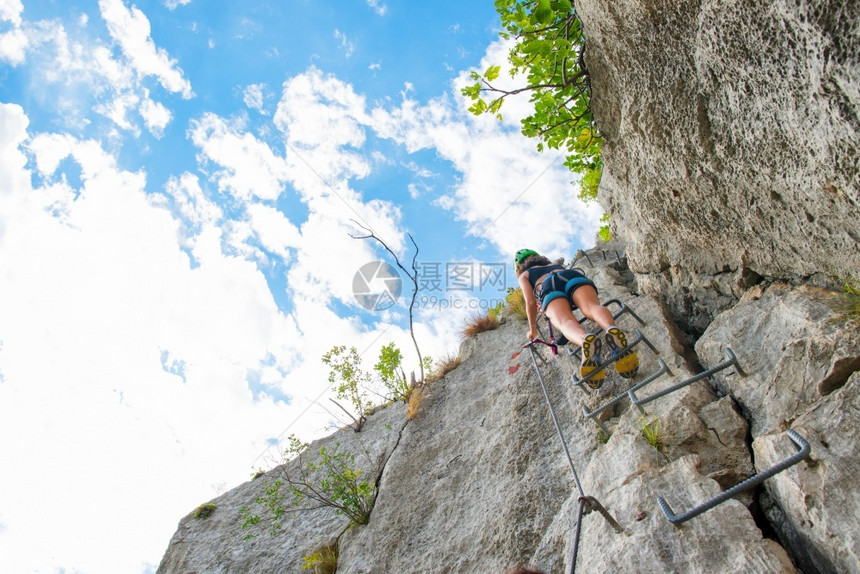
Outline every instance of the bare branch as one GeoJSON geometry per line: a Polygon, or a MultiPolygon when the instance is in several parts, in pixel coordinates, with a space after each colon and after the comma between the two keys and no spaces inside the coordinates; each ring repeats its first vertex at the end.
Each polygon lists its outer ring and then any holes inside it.
{"type": "Polygon", "coordinates": [[[412,260],[412,270],[411,272],[403,266],[398,257],[388,245],[380,238],[376,235],[374,231],[355,220],[350,219],[357,225],[369,233],[363,236],[348,234],[355,239],[373,239],[383,246],[388,253],[393,257],[396,264],[407,276],[411,281],[413,285],[413,292],[408,310],[409,326],[410,333],[418,359],[421,373],[421,381],[423,385],[424,379],[423,359],[414,331],[414,325],[413,312],[418,290],[418,272],[416,264],[419,249],[414,239],[410,233],[407,234],[415,249],[412,260]]]}

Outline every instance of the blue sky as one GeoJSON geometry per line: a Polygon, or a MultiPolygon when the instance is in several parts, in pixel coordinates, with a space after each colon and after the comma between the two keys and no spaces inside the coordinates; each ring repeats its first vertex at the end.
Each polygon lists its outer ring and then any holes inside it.
{"type": "Polygon", "coordinates": [[[279,441],[292,432],[307,441],[331,432],[339,422],[321,406],[330,394],[320,357],[335,344],[356,346],[371,366],[381,345],[395,341],[412,364],[404,298],[385,310],[365,310],[353,294],[354,277],[363,264],[389,257],[375,243],[349,238],[362,231],[353,220],[373,229],[407,262],[412,256],[407,232],[417,241],[423,280],[415,327],[424,352],[436,357],[457,351],[464,318],[499,299],[514,281],[508,261],[521,246],[564,257],[593,244],[600,209],[580,204],[558,153],[539,154],[516,126],[529,107],[522,99],[504,105],[505,122],[469,116],[459,91],[471,69],[504,63],[506,48],[499,40],[493,2],[387,2],[380,0],[251,2],[94,0],[86,2],[0,0],[0,450],[0,549],[5,569],[15,572],[144,572],[154,570],[181,516],[277,460],[279,441]]]}

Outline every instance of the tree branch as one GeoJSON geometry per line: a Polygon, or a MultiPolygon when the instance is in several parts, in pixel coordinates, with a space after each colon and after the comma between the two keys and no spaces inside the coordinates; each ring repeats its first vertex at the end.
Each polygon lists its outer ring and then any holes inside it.
{"type": "Polygon", "coordinates": [[[411,234],[407,233],[415,249],[412,261],[412,271],[407,270],[401,263],[398,257],[384,241],[377,236],[373,230],[365,226],[353,219],[350,220],[369,233],[368,235],[360,236],[349,234],[353,239],[374,239],[383,246],[394,259],[396,264],[409,278],[413,284],[413,290],[408,312],[410,333],[418,358],[421,375],[421,383],[424,384],[424,376],[423,359],[414,331],[413,311],[418,291],[418,273],[416,265],[417,257],[419,250],[417,244],[411,234]]]}

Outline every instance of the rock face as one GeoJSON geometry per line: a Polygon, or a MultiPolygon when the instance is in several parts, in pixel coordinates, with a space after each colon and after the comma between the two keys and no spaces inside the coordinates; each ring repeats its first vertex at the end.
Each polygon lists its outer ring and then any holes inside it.
{"type": "Polygon", "coordinates": [[[604,168],[599,193],[601,203],[612,216],[613,231],[627,242],[630,262],[643,292],[658,295],[685,329],[700,334],[717,313],[728,308],[763,277],[795,281],[818,275],[848,275],[860,268],[860,180],[858,174],[860,135],[860,3],[853,0],[730,2],[714,0],[580,0],[575,4],[585,26],[594,111],[604,140],[604,168]]]}
{"type": "Polygon", "coordinates": [[[797,451],[783,432],[790,427],[808,440],[812,448],[810,463],[791,468],[766,483],[767,495],[761,505],[804,572],[860,572],[860,517],[858,424],[860,420],[860,330],[857,323],[838,310],[839,295],[816,288],[773,285],[766,289],[753,288],[736,307],[719,315],[696,345],[700,359],[709,364],[719,362],[726,346],[734,348],[746,377],[716,375],[720,387],[733,396],[751,421],[756,467],[761,472],[797,451]]]}
{"type": "MultiPolygon", "coordinates": [[[[427,388],[416,416],[408,420],[402,405],[393,405],[371,416],[362,433],[340,432],[311,447],[310,453],[335,442],[354,453],[369,453],[365,460],[385,462],[378,479],[379,491],[369,524],[351,528],[329,508],[286,517],[278,535],[266,535],[266,514],[253,540],[244,540],[240,507],[251,505],[281,469],[237,488],[214,500],[216,512],[208,519],[183,518],[159,568],[160,573],[213,572],[299,572],[305,556],[337,539],[339,574],[502,572],[512,565],[530,563],[546,572],[569,571],[579,495],[528,351],[520,348],[527,324],[511,315],[503,326],[466,341],[460,349],[465,361],[456,369],[427,388]]],[[[670,370],[639,391],[640,399],[693,375],[683,339],[661,304],[647,296],[636,296],[625,287],[625,276],[593,251],[587,272],[600,285],[602,300],[620,299],[647,323],[641,326],[629,312],[620,315],[617,322],[633,336],[638,328],[657,351],[640,342],[641,373],[631,382],[611,371],[600,392],[584,391],[570,381],[578,362],[563,350],[555,359],[545,348],[538,359],[546,387],[585,494],[597,498],[622,527],[618,534],[597,511],[583,516],[577,566],[582,572],[631,571],[700,572],[709,571],[793,572],[788,554],[778,542],[764,537],[748,507],[751,495],[727,502],[678,528],[666,521],[655,500],[663,495],[678,512],[698,504],[754,473],[752,455],[745,441],[748,429],[730,397],[718,397],[701,381],[646,404],[646,417],[623,398],[600,419],[612,434],[601,438],[597,424],[585,416],[635,383],[658,371],[660,358],[670,370]],[[645,440],[641,430],[648,422],[658,429],[659,449],[645,440]]]]}

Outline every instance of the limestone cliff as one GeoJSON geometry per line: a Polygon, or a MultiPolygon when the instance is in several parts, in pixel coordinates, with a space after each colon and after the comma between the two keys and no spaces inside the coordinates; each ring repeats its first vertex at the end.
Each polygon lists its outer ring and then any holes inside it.
{"type": "MultiPolygon", "coordinates": [[[[582,407],[592,411],[633,384],[612,372],[600,392],[587,392],[570,381],[577,361],[565,352],[554,358],[545,348],[540,361],[547,388],[586,494],[598,498],[624,529],[618,534],[597,512],[584,516],[577,568],[580,572],[794,572],[795,564],[808,572],[859,572],[857,469],[858,375],[848,378],[860,358],[860,337],[825,304],[833,294],[807,288],[776,286],[757,291],[704,333],[697,350],[710,366],[722,361],[728,346],[737,354],[743,373],[733,367],[646,404],[644,416],[624,398],[600,417],[612,435],[605,441],[582,407]],[[665,519],[655,499],[661,495],[680,513],[797,451],[783,430],[792,426],[812,443],[811,457],[752,490],[676,528],[665,519]],[[657,419],[661,427],[659,451],[642,437],[642,424],[657,419]],[[750,431],[745,415],[752,420],[753,449],[747,442],[750,431]]],[[[569,571],[578,494],[528,351],[520,349],[526,323],[509,315],[504,325],[462,343],[463,364],[428,388],[416,416],[409,420],[401,403],[372,414],[363,432],[341,431],[311,446],[310,453],[335,443],[357,455],[357,464],[377,478],[378,494],[369,524],[352,528],[329,508],[285,517],[280,534],[269,536],[263,528],[249,541],[241,528],[240,507],[250,504],[279,473],[279,468],[214,500],[215,513],[206,519],[183,518],[158,572],[300,572],[303,557],[326,544],[338,541],[338,573],[500,573],[513,564],[529,563],[549,573],[569,571]]],[[[621,299],[646,323],[642,325],[628,312],[617,320],[632,334],[636,328],[655,346],[637,345],[643,364],[635,383],[660,370],[660,359],[671,370],[638,392],[641,399],[694,375],[684,337],[658,300],[629,291],[629,274],[618,272],[618,263],[596,250],[579,262],[600,286],[602,299],[621,299]]]]}
{"type": "Polygon", "coordinates": [[[606,142],[602,150],[605,164],[599,192],[600,201],[612,217],[614,232],[628,243],[630,263],[642,291],[658,295],[685,329],[701,334],[716,314],[734,304],[747,289],[765,277],[794,282],[820,281],[822,276],[855,274],[860,267],[860,43],[860,4],[854,0],[792,0],[727,2],[718,0],[580,0],[575,5],[585,24],[595,115],[606,142]]]}

